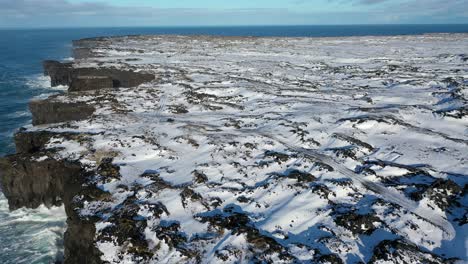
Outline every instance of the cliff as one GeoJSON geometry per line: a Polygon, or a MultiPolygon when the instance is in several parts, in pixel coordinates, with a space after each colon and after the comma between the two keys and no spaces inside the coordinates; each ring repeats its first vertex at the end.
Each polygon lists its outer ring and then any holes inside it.
{"type": "Polygon", "coordinates": [[[321,38],[272,38],[153,36],[137,36],[85,39],[74,42],[75,62],[44,61],[44,73],[51,77],[51,85],[69,85],[69,92],[30,102],[33,125],[19,130],[15,137],[17,153],[0,159],[0,182],[11,208],[64,205],[68,217],[65,238],[65,263],[235,263],[239,262],[284,263],[450,263],[466,261],[464,242],[467,226],[468,167],[464,153],[468,153],[468,139],[466,135],[468,83],[465,78],[467,34],[395,37],[321,38]]]}

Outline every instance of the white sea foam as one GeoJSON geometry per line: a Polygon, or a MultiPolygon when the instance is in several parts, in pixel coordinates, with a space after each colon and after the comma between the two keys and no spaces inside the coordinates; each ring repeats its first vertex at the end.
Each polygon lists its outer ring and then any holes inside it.
{"type": "Polygon", "coordinates": [[[30,112],[28,111],[17,111],[6,115],[6,118],[16,118],[20,117],[31,116],[30,112]]]}
{"type": "Polygon", "coordinates": [[[27,78],[25,84],[29,87],[35,89],[46,89],[51,90],[64,91],[68,89],[68,86],[60,85],[61,86],[52,87],[51,84],[51,80],[49,76],[45,76],[41,74],[36,74],[38,75],[33,75],[27,78]]]}
{"type": "Polygon", "coordinates": [[[4,195],[0,191],[0,243],[3,247],[0,247],[0,263],[52,263],[62,258],[63,254],[63,246],[61,246],[66,225],[66,215],[63,207],[55,207],[49,209],[43,206],[36,209],[21,209],[11,212],[8,210],[8,203],[4,195]]]}

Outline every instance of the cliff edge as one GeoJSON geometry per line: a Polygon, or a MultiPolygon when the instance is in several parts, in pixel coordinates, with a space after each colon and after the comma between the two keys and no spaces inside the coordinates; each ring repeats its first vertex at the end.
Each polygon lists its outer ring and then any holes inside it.
{"type": "Polygon", "coordinates": [[[86,39],[74,41],[74,62],[44,61],[44,74],[51,77],[51,85],[68,85],[68,92],[29,102],[33,125],[21,129],[15,134],[16,153],[0,159],[0,183],[11,208],[64,205],[68,217],[65,238],[65,263],[403,263],[462,263],[466,258],[468,168],[467,161],[468,83],[466,79],[468,36],[463,33],[419,36],[329,38],[267,38],[188,36],[134,36],[86,39]]]}

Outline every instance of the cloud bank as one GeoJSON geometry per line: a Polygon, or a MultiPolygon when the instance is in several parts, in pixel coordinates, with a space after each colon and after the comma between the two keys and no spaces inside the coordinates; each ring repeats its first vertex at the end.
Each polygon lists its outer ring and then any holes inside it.
{"type": "MultiPolygon", "coordinates": [[[[293,24],[353,24],[408,23],[468,23],[468,0],[410,0],[406,1],[384,0],[351,0],[356,7],[354,11],[330,11],[316,12],[291,8],[300,3],[296,0],[281,8],[218,9],[200,8],[165,8],[133,6],[129,7],[116,6],[105,2],[94,1],[75,3],[65,0],[0,0],[0,27],[43,27],[96,26],[154,26],[213,25],[240,25],[293,24]],[[359,11],[359,6],[366,6],[365,11],[359,11]]],[[[337,4],[345,3],[342,0],[328,0],[337,4]]],[[[300,0],[301,3],[310,2],[306,0],[300,0]]]]}

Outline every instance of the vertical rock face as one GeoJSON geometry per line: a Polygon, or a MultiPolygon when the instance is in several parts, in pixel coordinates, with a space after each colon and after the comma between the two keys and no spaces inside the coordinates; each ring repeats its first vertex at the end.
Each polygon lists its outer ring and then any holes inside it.
{"type": "Polygon", "coordinates": [[[64,190],[64,183],[68,177],[78,177],[80,174],[80,166],[47,158],[44,160],[39,159],[35,161],[31,155],[17,155],[6,157],[0,161],[1,175],[1,180],[3,191],[9,202],[10,209],[13,210],[23,207],[32,208],[36,208],[43,204],[49,207],[62,205],[64,190]]]}
{"type": "MultiPolygon", "coordinates": [[[[78,214],[75,210],[81,206],[74,200],[75,196],[92,197],[96,195],[95,187],[83,184],[90,173],[85,171],[80,163],[66,160],[54,158],[55,150],[46,150],[46,145],[53,137],[78,139],[83,135],[66,132],[33,131],[31,132],[20,130],[15,136],[17,154],[5,157],[0,159],[0,183],[3,191],[9,202],[9,209],[14,210],[24,207],[36,208],[43,204],[48,207],[64,205],[68,217],[67,222],[68,227],[64,237],[65,253],[65,263],[102,263],[100,257],[101,253],[95,246],[96,227],[93,218],[87,218],[78,214]]],[[[133,87],[153,80],[155,76],[150,74],[112,68],[74,68],[72,63],[63,63],[51,60],[43,61],[44,74],[51,77],[51,86],[68,85],[70,92],[76,92],[105,89],[116,87],[133,87]]],[[[32,122],[34,126],[87,119],[95,113],[95,107],[84,102],[62,101],[53,96],[47,99],[31,101],[29,107],[33,117],[32,122]]],[[[73,50],[77,59],[87,58],[92,55],[91,49],[83,47],[73,50]]]]}
{"type": "Polygon", "coordinates": [[[60,63],[62,62],[48,60],[43,62],[44,74],[50,76],[52,86],[57,86],[61,85],[72,86],[70,91],[77,91],[101,89],[103,88],[134,87],[144,83],[149,82],[155,79],[155,75],[142,72],[137,72],[130,70],[122,70],[114,68],[74,68],[72,63],[60,63]],[[112,85],[108,82],[110,78],[112,85]]]}
{"type": "Polygon", "coordinates": [[[67,230],[65,234],[64,244],[65,248],[65,257],[64,262],[68,264],[82,264],[80,263],[89,264],[97,264],[102,263],[100,256],[101,254],[94,244],[95,240],[94,238],[96,233],[95,224],[93,221],[88,222],[77,219],[70,218],[67,222],[67,230]]]}
{"type": "Polygon", "coordinates": [[[147,82],[149,82],[155,79],[155,76],[152,74],[140,72],[135,72],[131,70],[123,70],[112,68],[74,68],[71,74],[72,78],[78,78],[82,76],[91,77],[89,76],[104,77],[110,77],[112,80],[112,87],[116,88],[123,87],[135,87],[147,82]]]}
{"type": "Polygon", "coordinates": [[[89,117],[94,113],[95,109],[94,107],[85,103],[78,103],[62,102],[56,101],[52,99],[48,99],[44,100],[39,100],[31,101],[29,107],[32,114],[33,119],[32,123],[35,125],[58,123],[68,121],[74,121],[81,120],[85,119],[89,117]]]}
{"type": "Polygon", "coordinates": [[[108,88],[112,88],[113,86],[113,81],[111,77],[107,76],[79,76],[77,77],[72,79],[69,89],[70,92],[83,91],[94,90],[98,90],[108,88]]]}
{"type": "Polygon", "coordinates": [[[14,138],[16,147],[16,152],[23,154],[31,153],[35,153],[39,152],[50,139],[54,136],[58,135],[58,133],[54,133],[46,131],[38,131],[30,132],[21,130],[17,133],[16,133],[14,138]]]}
{"type": "Polygon", "coordinates": [[[51,60],[47,60],[43,62],[44,74],[51,77],[51,86],[56,87],[54,86],[65,85],[69,85],[71,79],[72,67],[72,63],[63,63],[56,61],[51,60]]]}
{"type": "Polygon", "coordinates": [[[64,238],[65,254],[65,263],[86,263],[92,264],[101,263],[100,254],[94,244],[95,224],[92,219],[82,219],[75,211],[76,206],[74,196],[86,194],[88,189],[82,185],[90,173],[85,171],[79,163],[53,159],[53,153],[44,151],[45,145],[53,136],[72,137],[79,137],[79,134],[63,134],[40,131],[38,132],[18,132],[15,137],[18,154],[5,157],[0,159],[0,181],[3,192],[8,200],[10,210],[15,210],[23,207],[34,208],[44,205],[48,207],[64,205],[67,216],[67,230],[64,238]]]}

